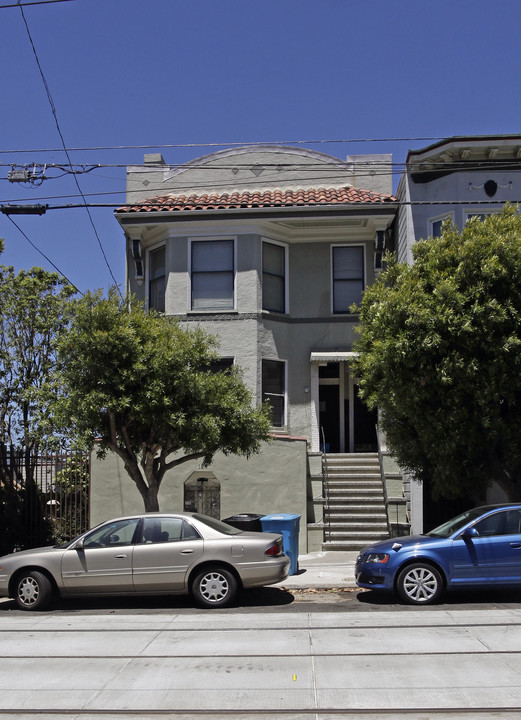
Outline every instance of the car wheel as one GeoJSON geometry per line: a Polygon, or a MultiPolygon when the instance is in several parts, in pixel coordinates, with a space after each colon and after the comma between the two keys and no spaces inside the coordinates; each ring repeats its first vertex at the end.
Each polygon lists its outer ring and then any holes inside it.
{"type": "Polygon", "coordinates": [[[38,610],[44,608],[50,603],[53,593],[52,585],[49,579],[43,574],[37,571],[30,571],[20,575],[17,579],[15,601],[19,608],[26,610],[38,610]]]}
{"type": "Polygon", "coordinates": [[[234,575],[229,571],[225,569],[217,567],[210,567],[198,573],[193,580],[191,591],[193,596],[199,604],[205,607],[223,607],[230,604],[236,596],[238,589],[238,584],[234,575]]]}
{"type": "Polygon", "coordinates": [[[397,580],[397,590],[400,598],[406,602],[413,604],[427,604],[434,603],[441,595],[443,591],[443,581],[438,569],[427,563],[415,563],[404,568],[400,573],[397,580]]]}

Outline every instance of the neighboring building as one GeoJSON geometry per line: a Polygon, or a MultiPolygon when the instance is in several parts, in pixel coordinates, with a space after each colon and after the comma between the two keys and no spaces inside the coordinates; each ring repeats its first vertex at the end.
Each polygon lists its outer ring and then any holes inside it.
{"type": "MultiPolygon", "coordinates": [[[[461,231],[469,218],[499,212],[506,202],[518,202],[521,195],[521,135],[494,135],[490,136],[465,136],[448,138],[422,149],[409,151],[396,194],[400,206],[395,226],[395,246],[398,258],[402,262],[413,262],[412,249],[415,242],[420,239],[440,235],[443,222],[450,218],[461,231]]],[[[431,527],[447,517],[447,502],[440,506],[425,497],[425,509],[421,510],[421,490],[416,482],[410,486],[416,498],[411,516],[412,529],[420,532],[422,519],[431,527]]],[[[495,486],[488,493],[487,502],[502,502],[505,498],[495,486]]],[[[472,500],[463,500],[460,506],[454,503],[455,514],[472,500]]]]}
{"type": "Polygon", "coordinates": [[[396,233],[396,248],[399,261],[412,262],[412,246],[417,239],[440,235],[443,220],[450,219],[461,229],[469,218],[499,211],[506,202],[517,202],[521,196],[521,135],[494,135],[490,136],[464,136],[445,139],[423,149],[409,152],[397,192],[397,199],[400,204],[396,233]]]}
{"type": "MultiPolygon", "coordinates": [[[[353,493],[382,494],[375,418],[358,399],[350,363],[358,315],[350,310],[379,270],[383,248],[388,244],[398,205],[391,194],[391,156],[349,156],[346,161],[306,149],[278,146],[253,146],[221,151],[178,166],[167,166],[160,155],[146,155],[144,165],[128,167],[127,204],[115,213],[127,239],[127,288],[151,306],[188,324],[195,324],[219,337],[222,364],[239,364],[258,402],[268,399],[272,408],[273,441],[251,459],[217,456],[211,467],[204,469],[196,463],[176,469],[165,478],[159,498],[162,510],[201,508],[223,518],[239,513],[297,513],[301,515],[300,551],[320,549],[325,538],[330,547],[359,547],[380,533],[387,534],[389,518],[373,505],[356,510],[358,517],[347,514],[343,485],[333,475],[344,475],[342,468],[330,471],[329,487],[337,494],[337,515],[323,519],[324,499],[322,449],[341,460],[340,465],[362,458],[362,466],[352,471],[359,482],[353,493]],[[360,531],[358,539],[344,536],[345,521],[360,531]],[[372,474],[376,476],[379,491],[369,488],[372,474]]],[[[101,463],[93,460],[93,520],[141,508],[141,498],[114,457],[101,463]]],[[[388,474],[399,498],[394,514],[399,523],[406,522],[401,478],[393,466],[388,474]]]]}

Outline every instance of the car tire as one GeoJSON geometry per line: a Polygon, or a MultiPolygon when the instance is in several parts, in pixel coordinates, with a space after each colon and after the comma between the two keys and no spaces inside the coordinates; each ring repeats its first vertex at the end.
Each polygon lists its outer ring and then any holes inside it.
{"type": "Polygon", "coordinates": [[[444,588],[441,574],[434,566],[428,563],[416,563],[406,566],[399,574],[397,580],[396,586],[399,597],[404,601],[410,604],[422,605],[435,603],[441,596],[444,588]]]}
{"type": "Polygon", "coordinates": [[[53,596],[53,588],[51,582],[47,576],[37,571],[29,571],[19,575],[16,580],[15,587],[15,601],[19,608],[25,610],[39,610],[48,606],[53,596]]]}
{"type": "Polygon", "coordinates": [[[226,569],[219,567],[208,567],[195,575],[191,587],[192,594],[198,604],[204,607],[214,608],[227,606],[232,603],[236,596],[238,591],[238,583],[233,573],[226,569]]]}

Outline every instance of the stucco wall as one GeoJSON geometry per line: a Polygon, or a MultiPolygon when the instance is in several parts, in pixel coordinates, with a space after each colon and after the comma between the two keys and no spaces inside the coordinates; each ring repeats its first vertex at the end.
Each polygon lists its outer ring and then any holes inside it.
{"type": "MultiPolygon", "coordinates": [[[[165,512],[183,511],[183,496],[184,482],[196,473],[203,476],[210,471],[221,484],[221,519],[240,513],[295,513],[301,515],[299,543],[299,551],[304,554],[307,550],[306,523],[306,503],[307,463],[306,444],[303,440],[276,439],[264,445],[261,453],[248,459],[218,454],[210,467],[202,469],[200,463],[189,462],[169,472],[162,483],[159,495],[160,509],[165,512]]],[[[109,518],[143,511],[143,501],[135,485],[128,475],[118,457],[110,453],[104,461],[92,456],[91,524],[94,525],[109,518]]]]}

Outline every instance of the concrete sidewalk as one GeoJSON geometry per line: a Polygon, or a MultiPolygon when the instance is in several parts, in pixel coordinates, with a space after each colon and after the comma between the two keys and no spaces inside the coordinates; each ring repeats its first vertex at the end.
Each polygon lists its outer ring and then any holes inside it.
{"type": "Polygon", "coordinates": [[[354,571],[355,563],[358,552],[331,551],[323,551],[319,552],[300,555],[298,561],[298,573],[290,576],[284,581],[276,585],[289,589],[304,589],[308,588],[319,589],[324,589],[346,587],[355,587],[354,571]]]}

